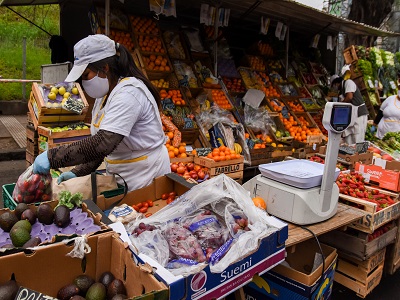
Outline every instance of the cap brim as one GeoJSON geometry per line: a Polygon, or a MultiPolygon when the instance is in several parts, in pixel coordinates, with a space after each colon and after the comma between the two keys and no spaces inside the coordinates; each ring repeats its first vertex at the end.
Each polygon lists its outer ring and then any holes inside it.
{"type": "Polygon", "coordinates": [[[70,72],[69,73],[65,80],[65,82],[74,82],[81,77],[81,76],[85,70],[87,68],[88,64],[85,64],[81,65],[74,65],[70,72]]]}

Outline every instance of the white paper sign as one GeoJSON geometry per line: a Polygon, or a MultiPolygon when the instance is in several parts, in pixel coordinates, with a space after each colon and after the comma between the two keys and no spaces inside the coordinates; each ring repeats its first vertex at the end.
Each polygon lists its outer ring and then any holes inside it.
{"type": "Polygon", "coordinates": [[[261,17],[261,26],[260,33],[266,35],[267,35],[270,23],[270,18],[267,18],[261,17]]]}
{"type": "Polygon", "coordinates": [[[206,24],[207,22],[209,9],[209,5],[204,3],[201,4],[200,17],[200,23],[202,24],[206,24]]]}
{"type": "Polygon", "coordinates": [[[256,89],[249,89],[243,98],[243,102],[244,102],[254,108],[258,108],[265,96],[264,92],[261,91],[256,89]]]}
{"type": "Polygon", "coordinates": [[[278,22],[276,28],[275,33],[275,35],[279,40],[280,38],[283,26],[283,23],[282,22],[278,22]]]}
{"type": "Polygon", "coordinates": [[[396,86],[394,81],[390,81],[390,84],[391,88],[395,90],[396,88],[396,86]]]}
{"type": "Polygon", "coordinates": [[[320,35],[318,34],[316,34],[313,39],[312,43],[312,47],[315,48],[319,47],[318,46],[319,41],[320,37],[320,35]]]}
{"type": "Polygon", "coordinates": [[[286,35],[287,27],[286,25],[283,25],[280,37],[279,39],[282,41],[284,40],[286,35]]]}
{"type": "Polygon", "coordinates": [[[368,79],[367,82],[368,82],[368,86],[372,89],[375,88],[375,87],[371,79],[368,79]]]}
{"type": "Polygon", "coordinates": [[[332,51],[334,49],[333,44],[332,36],[328,36],[327,39],[327,49],[332,51]]]}

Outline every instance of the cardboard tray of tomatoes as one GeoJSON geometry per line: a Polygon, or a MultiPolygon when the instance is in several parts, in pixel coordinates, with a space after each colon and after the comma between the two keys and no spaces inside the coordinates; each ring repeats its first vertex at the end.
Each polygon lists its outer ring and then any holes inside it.
{"type": "Polygon", "coordinates": [[[351,227],[367,233],[372,233],[379,227],[398,217],[400,212],[400,203],[398,199],[399,194],[367,186],[364,183],[364,178],[361,174],[354,172],[341,172],[336,181],[339,188],[339,200],[345,204],[362,210],[366,213],[359,221],[348,225],[351,227]]]}

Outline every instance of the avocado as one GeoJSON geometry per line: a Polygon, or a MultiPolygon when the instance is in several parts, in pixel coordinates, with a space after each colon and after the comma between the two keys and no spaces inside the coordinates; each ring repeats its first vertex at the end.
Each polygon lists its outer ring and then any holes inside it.
{"type": "Polygon", "coordinates": [[[87,275],[80,275],[75,278],[73,283],[79,288],[80,292],[79,294],[84,296],[90,287],[91,285],[95,283],[95,280],[89,276],[87,275]]]}
{"type": "Polygon", "coordinates": [[[112,299],[115,295],[120,294],[126,294],[126,289],[123,282],[122,281],[118,279],[115,279],[108,285],[107,290],[107,297],[108,299],[112,299]]]}
{"type": "Polygon", "coordinates": [[[34,237],[33,237],[25,243],[22,247],[26,249],[27,248],[29,248],[38,246],[41,242],[41,241],[40,237],[36,237],[38,236],[34,237]]]}
{"type": "Polygon", "coordinates": [[[114,275],[110,272],[106,272],[102,273],[99,279],[100,284],[101,283],[107,288],[110,283],[115,279],[114,275]]]}
{"type": "Polygon", "coordinates": [[[28,210],[28,205],[25,203],[18,203],[15,209],[14,208],[14,212],[18,219],[21,219],[21,215],[27,208],[28,210]]]}
{"type": "Polygon", "coordinates": [[[21,220],[27,220],[33,225],[36,221],[37,217],[36,216],[36,212],[34,210],[30,209],[26,209],[21,215],[21,220]]]}
{"type": "Polygon", "coordinates": [[[113,300],[123,300],[128,298],[127,295],[122,294],[118,294],[114,296],[110,299],[113,300]]]}
{"type": "Polygon", "coordinates": [[[55,209],[55,213],[54,222],[58,227],[62,227],[63,228],[69,225],[70,223],[70,209],[63,205],[60,205],[55,209]]]}
{"type": "Polygon", "coordinates": [[[37,213],[38,221],[46,225],[49,225],[53,223],[54,219],[54,211],[52,207],[48,204],[47,203],[43,203],[41,204],[40,204],[37,210],[37,213]]]}
{"type": "Polygon", "coordinates": [[[0,285],[0,300],[14,300],[15,297],[18,291],[19,287],[15,280],[12,280],[0,285]]]}
{"type": "Polygon", "coordinates": [[[24,219],[19,221],[14,224],[11,230],[16,229],[14,228],[18,228],[20,227],[26,229],[30,234],[32,227],[32,226],[30,222],[28,220],[24,219]]]}
{"type": "Polygon", "coordinates": [[[107,292],[106,293],[106,288],[102,283],[98,282],[96,283],[94,283],[88,290],[85,297],[86,299],[87,300],[105,300],[107,292]]]}
{"type": "Polygon", "coordinates": [[[23,227],[19,227],[17,228],[13,228],[10,232],[10,236],[12,243],[15,247],[22,247],[25,243],[29,241],[31,237],[29,232],[24,228],[23,227]]]}
{"type": "Polygon", "coordinates": [[[68,284],[60,289],[57,293],[57,299],[64,300],[69,300],[70,298],[79,294],[79,288],[74,284],[68,284]]]}
{"type": "Polygon", "coordinates": [[[9,232],[13,226],[18,220],[18,219],[14,213],[10,211],[7,211],[0,215],[0,226],[4,231],[9,232]]]}

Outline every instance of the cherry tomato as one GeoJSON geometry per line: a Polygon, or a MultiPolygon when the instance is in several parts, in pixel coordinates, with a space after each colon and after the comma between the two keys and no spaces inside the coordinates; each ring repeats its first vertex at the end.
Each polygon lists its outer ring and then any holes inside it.
{"type": "Polygon", "coordinates": [[[174,192],[170,192],[169,195],[169,197],[171,197],[175,198],[176,196],[176,192],[172,191],[174,192]]]}
{"type": "Polygon", "coordinates": [[[153,207],[154,205],[153,201],[151,200],[147,200],[148,205],[149,207],[153,207]]]}
{"type": "Polygon", "coordinates": [[[132,205],[132,208],[136,210],[134,211],[137,211],[138,213],[139,209],[137,206],[138,205],[132,205]]]}
{"type": "Polygon", "coordinates": [[[161,199],[163,200],[167,200],[169,195],[167,194],[169,193],[164,193],[163,195],[162,193],[161,199]]]}
{"type": "Polygon", "coordinates": [[[153,214],[151,213],[146,213],[145,216],[146,218],[151,216],[153,214]]]}
{"type": "Polygon", "coordinates": [[[139,209],[139,212],[142,213],[146,213],[148,209],[147,207],[143,207],[139,209]]]}
{"type": "Polygon", "coordinates": [[[175,200],[171,198],[167,198],[169,199],[165,202],[168,204],[169,204],[175,200]]]}
{"type": "Polygon", "coordinates": [[[141,202],[136,205],[140,210],[143,206],[143,203],[141,202]]]}
{"type": "Polygon", "coordinates": [[[142,202],[142,207],[144,207],[148,208],[149,206],[150,205],[146,202],[142,202]]]}

